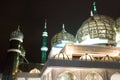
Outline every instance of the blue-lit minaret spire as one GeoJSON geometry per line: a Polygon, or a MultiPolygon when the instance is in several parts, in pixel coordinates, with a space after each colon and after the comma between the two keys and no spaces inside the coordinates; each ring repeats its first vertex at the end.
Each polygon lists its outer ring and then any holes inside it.
{"type": "Polygon", "coordinates": [[[41,62],[43,65],[46,61],[47,53],[48,49],[47,44],[47,39],[48,35],[47,30],[47,23],[45,19],[45,21],[44,30],[42,36],[43,40],[42,38],[42,45],[41,49],[42,55],[41,54],[42,58],[41,62]]]}
{"type": "Polygon", "coordinates": [[[92,9],[90,12],[90,16],[93,17],[95,13],[96,15],[97,13],[97,11],[96,2],[93,2],[92,9]]]}
{"type": "Polygon", "coordinates": [[[95,15],[97,12],[96,2],[93,2],[93,9],[95,15]]]}

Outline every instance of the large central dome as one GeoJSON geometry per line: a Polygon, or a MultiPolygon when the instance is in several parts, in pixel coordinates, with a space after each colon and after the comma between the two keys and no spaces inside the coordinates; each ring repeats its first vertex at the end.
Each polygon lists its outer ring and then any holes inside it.
{"type": "Polygon", "coordinates": [[[96,15],[92,16],[85,21],[84,21],[82,25],[78,30],[76,36],[76,37],[79,43],[84,44],[110,44],[114,45],[115,43],[115,36],[116,36],[113,24],[114,22],[115,21],[111,18],[107,16],[95,14],[96,15]]]}

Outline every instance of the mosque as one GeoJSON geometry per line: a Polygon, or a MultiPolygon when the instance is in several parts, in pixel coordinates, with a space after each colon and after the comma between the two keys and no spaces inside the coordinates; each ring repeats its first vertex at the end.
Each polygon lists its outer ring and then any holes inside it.
{"type": "Polygon", "coordinates": [[[47,61],[46,58],[46,54],[48,50],[47,45],[47,35],[48,37],[47,28],[47,23],[45,20],[45,24],[43,33],[42,38],[43,36],[42,48],[41,46],[42,56],[42,62],[40,63],[29,63],[25,57],[25,51],[23,45],[23,40],[24,36],[19,27],[18,28],[18,29],[12,32],[10,36],[9,43],[10,41],[10,46],[8,50],[7,66],[5,68],[4,73],[0,75],[1,79],[2,80],[119,80],[120,78],[120,17],[115,20],[114,20],[110,17],[105,15],[101,15],[97,13],[97,10],[95,2],[93,4],[94,9],[90,11],[91,14],[89,18],[85,20],[77,31],[75,36],[74,36],[66,31],[64,23],[61,31],[54,35],[52,39],[51,40],[51,48],[47,61]]]}

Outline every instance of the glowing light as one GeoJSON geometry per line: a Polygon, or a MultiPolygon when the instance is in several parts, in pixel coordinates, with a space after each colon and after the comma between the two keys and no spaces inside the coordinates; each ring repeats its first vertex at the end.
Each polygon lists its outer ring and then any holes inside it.
{"type": "Polygon", "coordinates": [[[101,44],[108,43],[108,39],[99,39],[101,38],[89,39],[89,38],[85,40],[80,43],[82,45],[88,45],[97,44],[101,44]]]}

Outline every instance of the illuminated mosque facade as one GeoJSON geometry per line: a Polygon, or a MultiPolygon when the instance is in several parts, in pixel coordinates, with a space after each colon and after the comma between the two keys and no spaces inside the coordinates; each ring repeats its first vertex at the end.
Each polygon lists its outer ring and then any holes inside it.
{"type": "Polygon", "coordinates": [[[93,4],[93,10],[89,13],[91,14],[89,18],[84,21],[78,30],[75,37],[71,34],[66,31],[65,29],[65,25],[63,23],[62,29],[59,33],[55,34],[51,40],[51,48],[47,61],[46,58],[46,54],[48,50],[47,45],[47,35],[48,37],[47,28],[47,24],[45,20],[45,25],[42,37],[43,37],[43,41],[41,49],[42,57],[42,62],[40,63],[30,63],[26,60],[25,55],[25,51],[23,47],[23,40],[24,36],[22,32],[21,32],[19,28],[11,33],[9,41],[10,41],[10,46],[7,53],[8,53],[7,64],[6,62],[7,65],[3,74],[1,74],[1,80],[119,80],[120,78],[120,18],[113,20],[111,17],[103,15],[98,14],[95,2],[93,4]]]}

